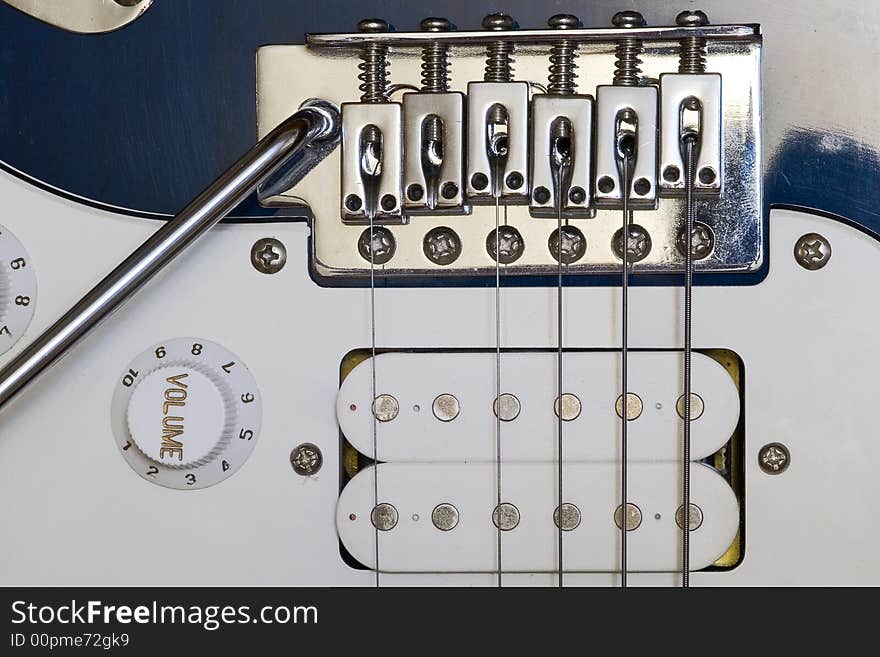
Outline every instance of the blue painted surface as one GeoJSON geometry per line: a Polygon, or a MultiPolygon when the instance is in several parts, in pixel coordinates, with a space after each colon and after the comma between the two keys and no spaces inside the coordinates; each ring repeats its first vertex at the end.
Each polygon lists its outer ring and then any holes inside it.
{"type": "MultiPolygon", "coordinates": [[[[52,28],[0,3],[0,159],[9,166],[71,194],[141,213],[174,214],[249,147],[255,140],[255,49],[270,43],[300,43],[306,32],[347,31],[366,15],[393,17],[399,30],[415,29],[421,17],[447,14],[463,29],[477,27],[483,15],[496,7],[472,2],[285,0],[156,0],[153,7],[132,25],[108,35],[76,35],[52,28]]],[[[875,147],[846,134],[817,133],[794,127],[787,133],[778,152],[766,154],[765,206],[784,205],[814,209],[846,218],[875,233],[880,233],[880,157],[875,147]]],[[[579,8],[520,0],[506,0],[503,7],[528,27],[543,25],[549,13],[579,8]]],[[[286,211],[263,210],[252,199],[237,210],[237,217],[284,218],[286,211]]],[[[597,0],[580,13],[601,18],[615,3],[597,0]]],[[[668,9],[659,6],[643,11],[652,24],[669,22],[668,9]]],[[[586,24],[603,24],[596,17],[586,24]]]]}

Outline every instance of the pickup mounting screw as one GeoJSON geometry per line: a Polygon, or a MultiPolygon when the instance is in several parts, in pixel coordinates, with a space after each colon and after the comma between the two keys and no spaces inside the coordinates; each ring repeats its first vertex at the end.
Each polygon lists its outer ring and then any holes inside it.
{"type": "Polygon", "coordinates": [[[818,270],[824,267],[830,259],[832,252],[830,242],[822,235],[815,233],[808,233],[799,238],[796,243],[794,249],[794,255],[797,262],[806,269],[812,271],[818,270]]]}
{"type": "Polygon", "coordinates": [[[298,475],[305,476],[310,476],[316,474],[321,468],[323,463],[323,459],[321,451],[317,446],[311,443],[303,443],[294,448],[290,455],[290,461],[294,470],[298,475]]]}
{"type": "Polygon", "coordinates": [[[763,472],[773,475],[781,474],[789,467],[791,459],[789,450],[785,445],[776,442],[767,444],[760,449],[758,459],[759,466],[763,472]]]}
{"type": "Polygon", "coordinates": [[[286,247],[279,240],[272,238],[264,238],[259,240],[252,246],[251,253],[251,261],[254,267],[260,272],[266,274],[273,274],[278,272],[285,266],[287,259],[287,254],[286,247]]]}

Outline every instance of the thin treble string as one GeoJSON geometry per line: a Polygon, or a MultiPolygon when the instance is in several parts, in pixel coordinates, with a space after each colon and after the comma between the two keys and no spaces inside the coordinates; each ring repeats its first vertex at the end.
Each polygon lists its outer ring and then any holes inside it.
{"type": "Polygon", "coordinates": [[[689,568],[690,498],[691,409],[692,369],[692,294],[694,261],[693,260],[693,236],[695,213],[693,190],[695,170],[695,139],[686,137],[686,190],[685,267],[684,334],[684,389],[683,408],[684,424],[682,456],[682,587],[689,588],[689,568]]]}
{"type": "MultiPolygon", "coordinates": [[[[379,465],[378,456],[377,425],[376,408],[375,408],[377,388],[376,365],[376,319],[375,286],[374,235],[374,220],[373,213],[369,211],[370,219],[370,234],[370,293],[371,337],[371,389],[372,403],[371,407],[372,423],[373,455],[373,477],[374,509],[378,508],[379,501],[378,490],[378,469],[379,465]]],[[[375,587],[380,588],[379,540],[379,530],[377,525],[374,521],[375,552],[376,556],[375,587]]]]}
{"type": "Polygon", "coordinates": [[[558,578],[558,588],[563,587],[563,470],[563,298],[562,233],[562,201],[557,198],[557,364],[557,481],[558,485],[557,524],[558,578]]]}
{"type": "Polygon", "coordinates": [[[621,499],[621,588],[627,588],[627,445],[628,423],[628,314],[629,260],[628,256],[629,236],[629,155],[625,155],[623,161],[622,185],[623,195],[622,249],[621,322],[621,499]]]}
{"type": "Polygon", "coordinates": [[[495,399],[496,431],[496,484],[497,546],[498,563],[497,578],[497,586],[502,588],[502,515],[501,511],[502,497],[501,448],[501,316],[500,279],[500,193],[496,193],[495,201],[495,275],[496,279],[495,298],[495,322],[496,344],[495,360],[496,370],[496,395],[495,399]]]}

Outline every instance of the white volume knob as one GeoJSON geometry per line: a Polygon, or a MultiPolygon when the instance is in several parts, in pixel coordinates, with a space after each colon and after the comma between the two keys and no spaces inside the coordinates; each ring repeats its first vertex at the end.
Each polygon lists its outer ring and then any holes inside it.
{"type": "Polygon", "coordinates": [[[0,354],[10,349],[23,335],[33,316],[37,299],[37,287],[33,264],[24,247],[8,229],[0,224],[0,354]]]}
{"type": "Polygon", "coordinates": [[[130,434],[137,448],[153,461],[170,467],[185,468],[203,465],[219,454],[230,440],[235,421],[235,405],[228,388],[211,373],[201,371],[188,363],[161,367],[147,374],[134,389],[128,404],[127,419],[130,434]]]}
{"type": "Polygon", "coordinates": [[[219,344],[202,338],[176,338],[158,343],[141,353],[121,369],[111,406],[111,421],[116,442],[125,460],[145,480],[169,488],[184,490],[202,489],[223,481],[239,470],[253,451],[260,429],[262,415],[260,394],[256,382],[245,364],[238,356],[219,344]]]}

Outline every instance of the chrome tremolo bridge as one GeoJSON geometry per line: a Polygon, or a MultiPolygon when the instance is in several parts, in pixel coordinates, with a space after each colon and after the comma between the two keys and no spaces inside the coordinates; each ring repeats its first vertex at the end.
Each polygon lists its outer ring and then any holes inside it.
{"type": "Polygon", "coordinates": [[[618,273],[621,266],[619,226],[624,192],[640,235],[627,243],[633,274],[682,272],[684,266],[685,166],[680,143],[687,129],[700,133],[693,189],[696,195],[695,272],[756,272],[765,261],[761,177],[761,36],[757,25],[679,25],[668,28],[632,25],[585,29],[557,15],[546,30],[518,30],[510,17],[487,16],[482,31],[452,31],[447,20],[425,19],[420,32],[389,32],[383,21],[364,21],[357,33],[308,35],[306,46],[265,46],[258,53],[259,134],[267,132],[307,96],[322,97],[343,106],[343,150],[322,162],[307,180],[290,189],[260,195],[263,204],[308,206],[313,216],[312,270],[329,284],[358,284],[370,276],[370,243],[383,245],[373,256],[374,275],[384,279],[470,281],[495,274],[494,236],[496,202],[513,250],[502,255],[503,276],[540,277],[556,273],[558,244],[552,235],[561,214],[570,248],[561,252],[566,276],[618,273]],[[379,129],[382,140],[373,175],[364,177],[362,131],[379,129]],[[632,148],[627,193],[621,189],[619,117],[626,118],[628,148],[632,148]],[[563,144],[566,176],[559,180],[553,160],[563,144]]]}

